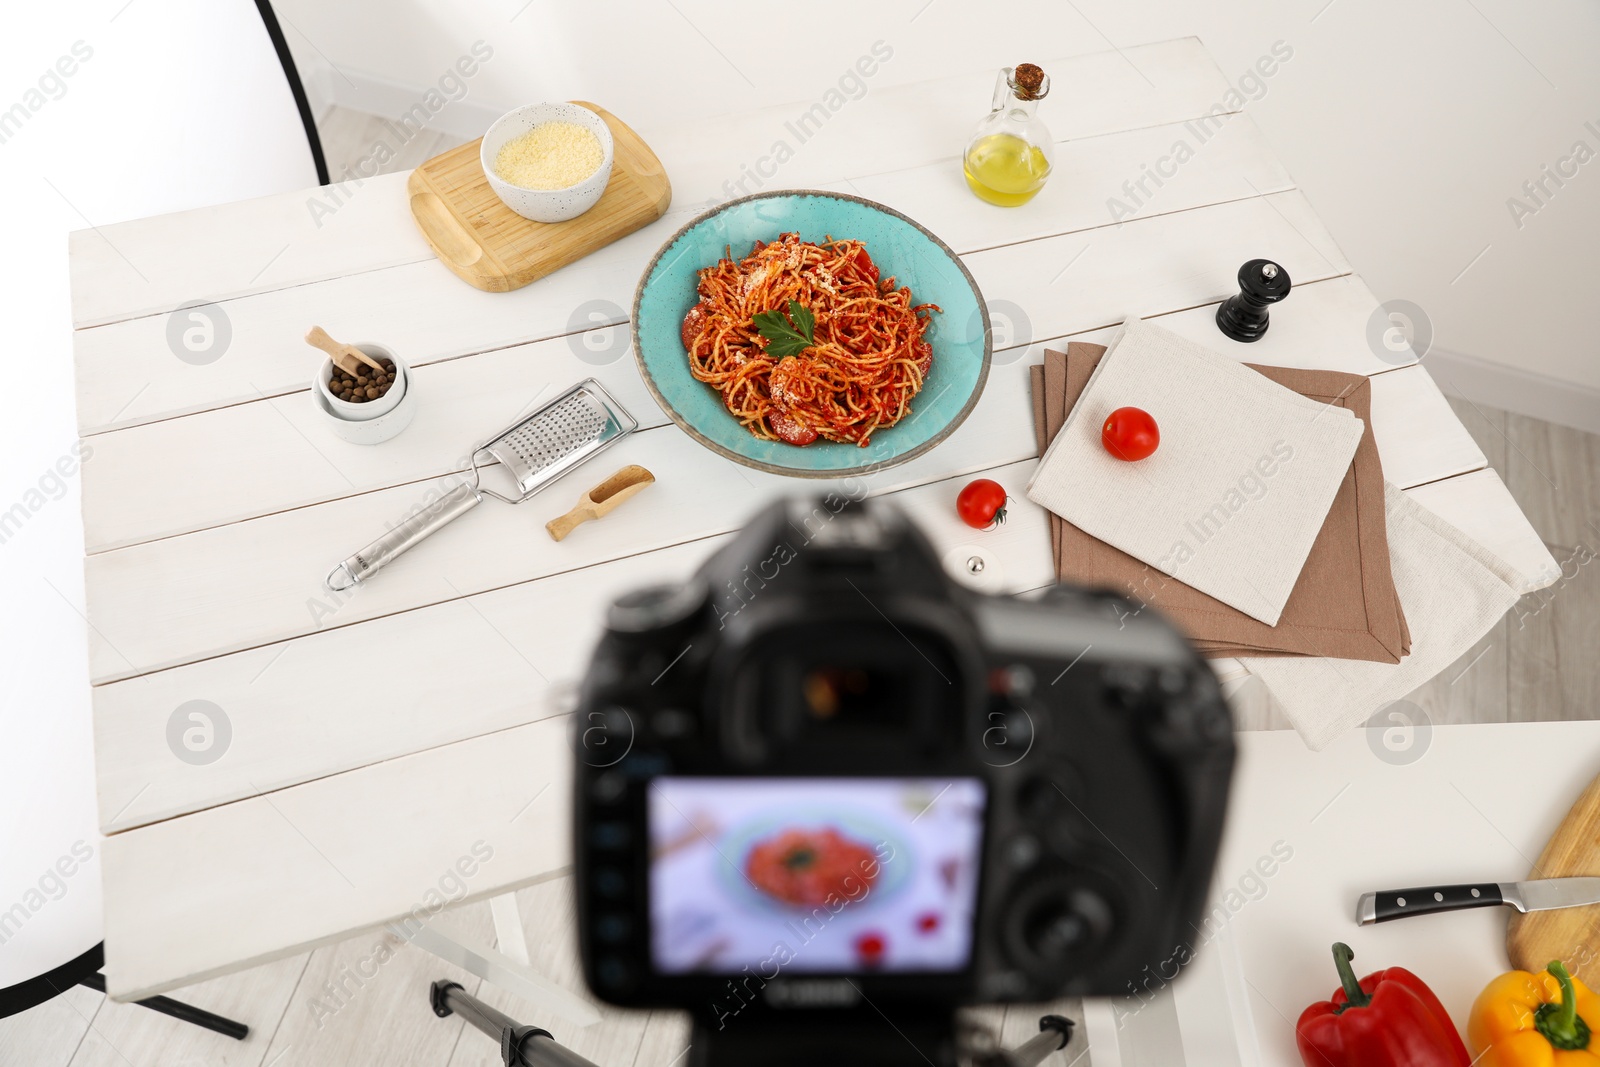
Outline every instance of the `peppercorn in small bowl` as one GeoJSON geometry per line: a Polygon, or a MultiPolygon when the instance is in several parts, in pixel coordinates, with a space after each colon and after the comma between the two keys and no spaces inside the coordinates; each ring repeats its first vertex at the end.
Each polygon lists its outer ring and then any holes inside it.
{"type": "Polygon", "coordinates": [[[363,364],[353,374],[336,368],[331,360],[324,360],[319,368],[315,385],[329,411],[337,417],[348,422],[368,421],[386,414],[400,404],[408,385],[407,367],[387,349],[372,343],[355,346],[378,362],[385,369],[381,372],[363,364]]]}
{"type": "Polygon", "coordinates": [[[614,157],[614,139],[604,119],[589,109],[570,103],[539,103],[518,108],[501,117],[489,128],[480,145],[480,161],[492,190],[514,213],[533,221],[551,223],[576,218],[597,203],[609,183],[614,157]]]}
{"type": "Polygon", "coordinates": [[[324,416],[334,435],[354,444],[375,445],[393,438],[407,427],[415,414],[416,400],[409,367],[391,351],[376,344],[357,344],[357,348],[379,362],[388,372],[380,373],[364,366],[353,376],[335,367],[330,360],[323,361],[314,380],[311,396],[314,405],[324,416]]]}

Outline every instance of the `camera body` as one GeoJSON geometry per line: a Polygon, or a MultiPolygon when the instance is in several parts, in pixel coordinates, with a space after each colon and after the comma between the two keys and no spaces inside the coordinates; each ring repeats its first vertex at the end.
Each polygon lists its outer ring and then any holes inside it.
{"type": "Polygon", "coordinates": [[[1206,664],[1169,624],[1116,595],[1055,586],[1036,600],[978,595],[947,578],[930,543],[894,506],[835,498],[786,500],[765,509],[686,583],[639,590],[616,601],[582,687],[575,722],[574,852],[580,951],[589,988],[614,1005],[686,1007],[718,1029],[748,1004],[767,1016],[790,1009],[837,1014],[861,1002],[912,1009],[1128,993],[1145,970],[1185,963],[1216,859],[1234,756],[1231,715],[1206,664]]]}

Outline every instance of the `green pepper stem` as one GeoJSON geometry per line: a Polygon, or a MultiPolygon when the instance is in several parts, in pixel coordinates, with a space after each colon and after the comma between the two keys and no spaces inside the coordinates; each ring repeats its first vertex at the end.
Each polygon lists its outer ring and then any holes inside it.
{"type": "Polygon", "coordinates": [[[1576,1000],[1573,981],[1569,971],[1560,960],[1554,960],[1547,965],[1546,970],[1557,979],[1560,989],[1560,1002],[1559,1009],[1550,1013],[1546,1018],[1545,1033],[1558,1046],[1569,1045],[1578,1039],[1576,1000]]]}
{"type": "Polygon", "coordinates": [[[1349,946],[1343,943],[1335,943],[1332,948],[1335,963],[1347,1002],[1346,1007],[1367,1007],[1372,998],[1362,989],[1351,965],[1353,958],[1353,952],[1349,946]]]}

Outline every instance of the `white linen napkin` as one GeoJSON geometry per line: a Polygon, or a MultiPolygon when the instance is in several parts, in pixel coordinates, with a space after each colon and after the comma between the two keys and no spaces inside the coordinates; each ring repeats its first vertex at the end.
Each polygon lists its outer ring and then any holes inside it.
{"type": "Polygon", "coordinates": [[[1028,498],[1097,538],[1267,624],[1276,625],[1362,437],[1364,424],[1351,411],[1307,398],[1202,345],[1137,319],[1128,319],[1111,342],[1088,385],[1036,469],[1027,489],[1028,498]],[[1148,411],[1159,425],[1160,445],[1152,456],[1132,464],[1108,454],[1101,441],[1101,426],[1112,411],[1127,405],[1148,411]]]}
{"type": "Polygon", "coordinates": [[[1386,511],[1391,563],[1397,592],[1412,636],[1411,653],[1398,664],[1315,658],[1244,658],[1240,663],[1262,680],[1310,749],[1321,750],[1345,730],[1367,720],[1373,713],[1428,681],[1470,649],[1515,604],[1526,581],[1519,572],[1393,485],[1386,483],[1386,511]]]}

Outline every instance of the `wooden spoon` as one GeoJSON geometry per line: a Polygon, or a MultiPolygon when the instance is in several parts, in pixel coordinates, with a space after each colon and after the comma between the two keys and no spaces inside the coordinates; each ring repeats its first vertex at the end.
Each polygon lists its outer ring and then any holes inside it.
{"type": "Polygon", "coordinates": [[[582,523],[603,517],[623,502],[641,491],[655,481],[654,475],[643,466],[629,465],[622,468],[606,480],[588,491],[571,511],[547,523],[546,528],[552,538],[558,543],[582,523]]]}
{"type": "Polygon", "coordinates": [[[382,373],[386,369],[375,359],[354,346],[336,341],[320,326],[313,326],[305,337],[307,343],[327,354],[335,365],[347,375],[355,375],[358,371],[358,363],[364,363],[369,367],[382,373]]]}

